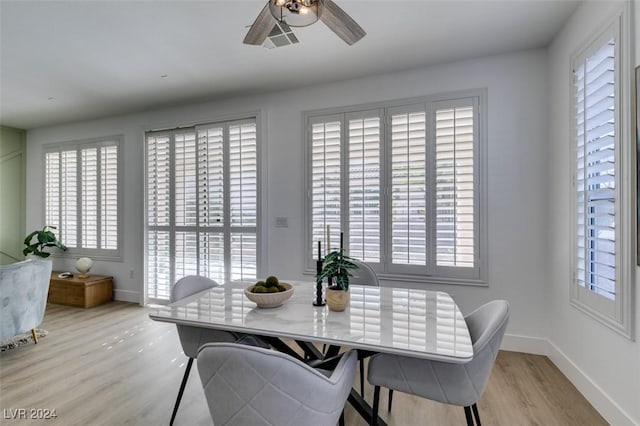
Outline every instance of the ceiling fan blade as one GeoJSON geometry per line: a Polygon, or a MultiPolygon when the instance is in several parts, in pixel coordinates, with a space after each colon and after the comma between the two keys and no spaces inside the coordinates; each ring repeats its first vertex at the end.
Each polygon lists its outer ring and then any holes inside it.
{"type": "Polygon", "coordinates": [[[351,45],[355,43],[365,36],[366,32],[342,9],[331,0],[322,0],[323,7],[320,16],[320,20],[326,24],[332,31],[348,44],[351,45]]]}
{"type": "Polygon", "coordinates": [[[269,34],[272,30],[277,21],[276,20],[271,13],[269,9],[269,3],[267,3],[255,20],[248,32],[243,41],[244,44],[255,45],[262,45],[269,34]]]}

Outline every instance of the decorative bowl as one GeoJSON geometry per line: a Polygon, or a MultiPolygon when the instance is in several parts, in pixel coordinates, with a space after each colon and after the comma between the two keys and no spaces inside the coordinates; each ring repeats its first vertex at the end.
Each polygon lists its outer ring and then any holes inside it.
{"type": "Polygon", "coordinates": [[[248,299],[256,303],[259,308],[273,308],[281,305],[292,296],[294,289],[291,284],[281,281],[280,284],[287,288],[285,291],[274,293],[252,293],[251,290],[255,284],[250,285],[243,290],[248,299]]]}

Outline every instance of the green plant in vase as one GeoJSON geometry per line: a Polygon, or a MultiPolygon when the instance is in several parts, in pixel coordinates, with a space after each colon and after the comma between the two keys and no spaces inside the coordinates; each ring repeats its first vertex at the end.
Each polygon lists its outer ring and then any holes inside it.
{"type": "Polygon", "coordinates": [[[343,250],[337,250],[331,252],[325,256],[321,272],[317,279],[321,280],[326,279],[331,279],[335,281],[333,285],[329,288],[348,291],[349,287],[349,278],[351,275],[348,271],[356,269],[359,267],[353,262],[353,259],[343,253],[343,250]]]}
{"type": "Polygon", "coordinates": [[[358,268],[351,258],[343,253],[342,249],[338,251],[332,251],[325,256],[320,274],[318,275],[317,280],[321,281],[326,278],[330,284],[326,292],[326,301],[329,308],[332,311],[340,312],[345,310],[349,303],[350,296],[349,289],[349,283],[350,271],[358,268]]]}

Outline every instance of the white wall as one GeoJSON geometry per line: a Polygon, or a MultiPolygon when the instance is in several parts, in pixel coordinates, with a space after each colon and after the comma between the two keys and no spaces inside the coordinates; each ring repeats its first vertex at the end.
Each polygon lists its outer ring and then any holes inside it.
{"type": "MultiPolygon", "coordinates": [[[[233,114],[261,109],[264,119],[267,175],[265,236],[268,240],[268,261],[263,272],[293,279],[303,278],[303,219],[304,197],[302,111],[394,99],[473,88],[488,88],[489,287],[439,286],[454,296],[463,309],[467,311],[490,299],[503,298],[511,301],[513,314],[509,328],[510,334],[541,338],[546,334],[543,300],[547,279],[544,266],[544,201],[546,96],[545,85],[547,55],[545,49],[524,52],[342,82],[290,91],[187,106],[126,116],[28,131],[28,229],[41,226],[43,206],[42,176],[40,170],[43,144],[113,134],[124,134],[124,259],[123,263],[95,262],[93,273],[114,274],[117,300],[139,301],[142,288],[143,256],[143,136],[145,129],[169,127],[187,123],[206,122],[233,114]],[[275,216],[289,217],[289,228],[274,228],[275,216]],[[129,278],[129,270],[134,270],[134,279],[129,278]]],[[[73,269],[73,261],[56,260],[57,269],[73,269]]]]}
{"type": "MultiPolygon", "coordinates": [[[[609,1],[605,2],[588,2],[580,6],[560,34],[556,37],[549,50],[549,122],[550,134],[548,150],[549,172],[549,197],[547,217],[549,242],[545,264],[549,265],[550,272],[546,313],[552,321],[547,333],[550,343],[550,357],[612,425],[640,424],[640,343],[628,340],[570,305],[569,301],[571,240],[569,232],[570,224],[570,147],[572,140],[570,133],[570,56],[594,34],[594,29],[603,27],[616,10],[620,8],[620,2],[609,1]]],[[[640,304],[640,293],[636,273],[636,312],[640,304]]],[[[636,315],[635,325],[636,333],[640,330],[640,315],[636,315]]],[[[636,58],[640,58],[636,37],[635,50],[636,58]]],[[[638,23],[638,13],[636,9],[634,22],[638,23]]]]}

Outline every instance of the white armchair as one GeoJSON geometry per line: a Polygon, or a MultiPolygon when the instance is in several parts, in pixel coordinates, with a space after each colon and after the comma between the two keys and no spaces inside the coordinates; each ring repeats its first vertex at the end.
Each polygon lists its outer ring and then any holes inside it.
{"type": "Polygon", "coordinates": [[[48,260],[28,260],[0,267],[0,341],[4,341],[17,335],[31,331],[35,343],[37,343],[36,327],[42,323],[44,317],[52,268],[52,262],[48,260]]]}

